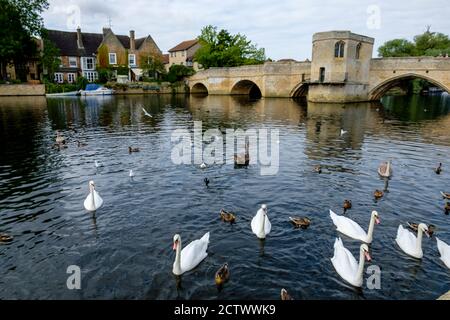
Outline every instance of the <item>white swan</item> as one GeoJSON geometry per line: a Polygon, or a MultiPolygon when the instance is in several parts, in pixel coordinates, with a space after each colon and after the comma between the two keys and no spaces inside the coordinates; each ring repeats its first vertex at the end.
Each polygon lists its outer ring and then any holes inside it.
{"type": "Polygon", "coordinates": [[[203,161],[200,165],[201,170],[202,169],[205,169],[207,166],[203,161]]]}
{"type": "Polygon", "coordinates": [[[390,160],[387,162],[382,162],[378,168],[378,172],[380,176],[389,178],[390,177],[391,177],[393,172],[392,165],[392,161],[390,160]]]}
{"type": "Polygon", "coordinates": [[[251,225],[252,231],[258,238],[263,239],[270,233],[271,229],[271,224],[267,215],[267,205],[263,204],[251,221],[251,225]]]}
{"type": "Polygon", "coordinates": [[[180,275],[195,268],[201,261],[207,257],[207,251],[209,240],[209,231],[200,239],[194,240],[181,250],[182,245],[181,240],[181,235],[176,234],[173,239],[173,248],[176,252],[176,255],[172,270],[175,275],[180,275]]]}
{"type": "Polygon", "coordinates": [[[332,220],[338,231],[354,239],[356,239],[369,244],[372,242],[373,238],[374,225],[381,223],[377,211],[372,211],[371,217],[368,230],[367,234],[360,226],[360,225],[349,218],[343,216],[339,216],[330,209],[330,216],[332,220]]]}
{"type": "Polygon", "coordinates": [[[336,238],[334,246],[334,255],[331,259],[333,265],[338,274],[346,281],[352,285],[356,287],[361,287],[363,282],[363,273],[364,269],[365,257],[368,261],[372,260],[369,254],[369,247],[365,244],[361,244],[360,249],[360,253],[359,264],[356,260],[350,251],[344,247],[341,238],[336,238]]]}
{"type": "Polygon", "coordinates": [[[90,181],[89,184],[89,188],[90,192],[88,196],[86,198],[84,202],[84,206],[87,211],[95,211],[101,207],[103,203],[103,199],[100,196],[95,189],[95,186],[94,181],[90,181]]]}
{"type": "Polygon", "coordinates": [[[341,136],[345,134],[347,134],[348,131],[346,131],[343,129],[341,129],[340,134],[341,136]]]}
{"type": "Polygon", "coordinates": [[[129,172],[129,177],[131,177],[131,178],[135,176],[135,174],[131,168],[129,172]]]}
{"type": "Polygon", "coordinates": [[[151,118],[152,118],[152,115],[149,113],[143,108],[142,109],[143,111],[145,116],[147,116],[151,118]]]}
{"type": "Polygon", "coordinates": [[[415,258],[420,259],[423,257],[422,244],[422,239],[424,231],[428,235],[428,228],[425,224],[421,223],[418,227],[418,233],[417,237],[411,232],[407,230],[401,225],[399,225],[397,233],[396,241],[400,248],[407,254],[415,258]]]}
{"type": "Polygon", "coordinates": [[[437,238],[436,237],[438,250],[441,256],[441,258],[440,258],[449,269],[450,269],[450,246],[444,242],[437,238]]]}

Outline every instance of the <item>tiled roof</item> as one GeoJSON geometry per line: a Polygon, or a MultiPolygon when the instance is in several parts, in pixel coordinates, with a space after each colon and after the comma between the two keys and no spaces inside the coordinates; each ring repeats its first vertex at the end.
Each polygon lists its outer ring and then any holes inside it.
{"type": "Polygon", "coordinates": [[[168,64],[169,62],[169,54],[163,54],[163,58],[162,61],[164,64],[168,64]]]}
{"type": "Polygon", "coordinates": [[[190,40],[181,42],[181,43],[169,50],[167,51],[170,52],[181,51],[186,50],[190,48],[199,42],[198,41],[197,39],[193,39],[195,40],[190,40]]]}

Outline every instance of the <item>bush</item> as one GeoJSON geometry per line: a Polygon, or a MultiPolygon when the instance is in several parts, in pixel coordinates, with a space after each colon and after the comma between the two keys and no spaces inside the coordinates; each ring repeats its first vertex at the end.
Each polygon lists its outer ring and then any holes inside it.
{"type": "Polygon", "coordinates": [[[61,84],[57,83],[47,82],[45,84],[46,89],[46,93],[59,93],[66,92],[77,91],[79,90],[77,85],[75,84],[69,84],[65,83],[61,84]]]}
{"type": "Polygon", "coordinates": [[[80,77],[77,78],[76,83],[78,89],[80,89],[85,90],[86,86],[89,82],[85,77],[80,76],[80,77]]]}
{"type": "Polygon", "coordinates": [[[180,81],[185,77],[195,74],[195,72],[193,68],[187,67],[183,65],[172,65],[169,70],[168,74],[167,75],[167,81],[171,82],[172,83],[179,81],[180,81]]]}

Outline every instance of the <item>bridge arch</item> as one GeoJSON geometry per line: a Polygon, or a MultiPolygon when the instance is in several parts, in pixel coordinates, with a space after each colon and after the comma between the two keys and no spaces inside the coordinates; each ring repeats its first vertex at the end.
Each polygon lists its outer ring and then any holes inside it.
{"type": "Polygon", "coordinates": [[[439,81],[424,75],[413,73],[408,73],[393,77],[392,77],[382,82],[374,87],[369,93],[369,100],[377,100],[381,99],[384,94],[389,90],[394,87],[399,85],[402,82],[406,80],[418,79],[422,79],[427,81],[432,84],[450,93],[450,88],[446,87],[444,84],[439,81]]]}
{"type": "Polygon", "coordinates": [[[250,80],[238,80],[232,87],[230,94],[233,95],[247,95],[253,98],[258,98],[258,99],[262,97],[262,94],[260,89],[258,85],[254,82],[250,80]]]}
{"type": "Polygon", "coordinates": [[[190,92],[194,94],[208,94],[208,90],[206,86],[202,83],[200,82],[198,82],[194,84],[191,89],[190,92]]]}
{"type": "Polygon", "coordinates": [[[308,93],[308,88],[309,90],[308,84],[302,82],[298,84],[291,90],[290,95],[290,97],[293,98],[307,97],[308,93]]]}

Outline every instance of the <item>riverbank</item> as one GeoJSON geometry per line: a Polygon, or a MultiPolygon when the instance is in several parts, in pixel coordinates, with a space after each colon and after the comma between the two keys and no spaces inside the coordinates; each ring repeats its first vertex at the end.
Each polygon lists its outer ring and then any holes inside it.
{"type": "Polygon", "coordinates": [[[0,86],[0,96],[40,96],[45,95],[45,85],[43,84],[3,84],[1,85],[0,86]]]}

